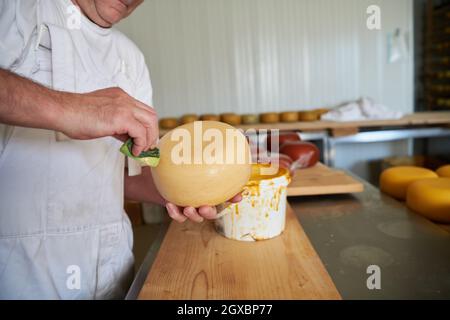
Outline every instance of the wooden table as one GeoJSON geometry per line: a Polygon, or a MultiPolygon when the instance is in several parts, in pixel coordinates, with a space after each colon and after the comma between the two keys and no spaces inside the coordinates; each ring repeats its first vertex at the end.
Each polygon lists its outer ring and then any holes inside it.
{"type": "Polygon", "coordinates": [[[371,185],[364,181],[364,192],[351,195],[336,195],[295,197],[289,199],[293,212],[289,211],[285,234],[275,239],[254,243],[242,243],[226,239],[216,234],[208,224],[198,225],[188,224],[161,224],[159,236],[150,249],[127,295],[127,299],[146,298],[150,299],[183,297],[220,299],[246,296],[250,298],[265,297],[279,299],[308,298],[339,298],[338,292],[343,299],[450,299],[450,252],[449,248],[450,233],[439,226],[408,210],[404,204],[384,195],[371,185]],[[378,265],[381,269],[381,290],[369,290],[366,283],[368,276],[367,269],[368,265],[378,265]]]}
{"type": "Polygon", "coordinates": [[[199,224],[190,223],[182,224],[172,222],[165,237],[158,254],[139,295],[139,299],[280,299],[340,299],[340,295],[317,254],[311,245],[300,224],[289,207],[287,211],[286,229],[282,235],[270,240],[254,242],[241,242],[227,239],[216,232],[210,222],[199,224]]]}

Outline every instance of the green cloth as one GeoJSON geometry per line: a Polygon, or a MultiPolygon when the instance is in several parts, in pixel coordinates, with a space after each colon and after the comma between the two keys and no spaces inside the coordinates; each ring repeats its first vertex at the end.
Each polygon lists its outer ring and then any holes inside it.
{"type": "Polygon", "coordinates": [[[120,149],[121,152],[127,156],[143,164],[148,166],[155,167],[159,164],[160,157],[160,153],[158,148],[154,148],[154,149],[142,152],[138,157],[134,156],[132,153],[133,142],[131,138],[124,143],[120,149]]]}

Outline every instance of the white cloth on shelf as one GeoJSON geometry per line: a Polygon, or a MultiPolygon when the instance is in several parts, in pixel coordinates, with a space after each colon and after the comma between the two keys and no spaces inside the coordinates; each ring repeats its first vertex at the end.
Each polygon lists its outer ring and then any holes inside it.
{"type": "Polygon", "coordinates": [[[341,105],[325,114],[321,116],[321,120],[334,121],[343,121],[341,122],[350,121],[373,120],[380,120],[397,119],[401,118],[405,115],[401,112],[393,110],[389,110],[385,105],[375,103],[372,99],[364,97],[357,101],[351,102],[341,105]]]}

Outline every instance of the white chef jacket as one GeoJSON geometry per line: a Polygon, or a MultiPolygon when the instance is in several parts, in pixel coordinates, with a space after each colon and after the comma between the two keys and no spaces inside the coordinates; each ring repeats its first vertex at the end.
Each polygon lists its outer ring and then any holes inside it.
{"type": "MultiPolygon", "coordinates": [[[[10,126],[0,124],[0,299],[96,299],[123,298],[132,278],[133,262],[131,225],[123,209],[124,169],[124,158],[119,152],[120,142],[110,137],[86,141],[68,139],[60,141],[54,131],[10,126]]],[[[119,87],[135,98],[151,106],[152,90],[149,75],[143,56],[136,46],[117,30],[101,28],[82,15],[78,29],[68,28],[68,20],[73,13],[72,1],[68,0],[0,0],[0,67],[22,75],[44,85],[57,90],[82,93],[109,87],[119,87]]]]}

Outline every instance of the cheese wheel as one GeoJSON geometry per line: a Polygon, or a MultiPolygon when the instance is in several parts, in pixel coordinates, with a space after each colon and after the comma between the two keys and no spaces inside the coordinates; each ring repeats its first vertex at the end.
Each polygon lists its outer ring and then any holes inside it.
{"type": "Polygon", "coordinates": [[[255,124],[259,123],[259,116],[256,114],[243,114],[241,118],[242,120],[242,124],[255,124]]]}
{"type": "Polygon", "coordinates": [[[298,120],[298,112],[283,112],[281,113],[280,114],[280,118],[281,122],[297,122],[298,120]]]}
{"type": "Polygon", "coordinates": [[[199,120],[198,116],[194,114],[188,114],[183,116],[182,116],[181,120],[181,124],[185,124],[194,122],[199,120]]]}
{"type": "Polygon", "coordinates": [[[215,114],[205,114],[200,117],[200,120],[205,121],[220,121],[220,116],[215,114]]]}
{"type": "Polygon", "coordinates": [[[408,187],[406,203],[409,208],[414,211],[434,221],[442,223],[450,223],[450,178],[432,178],[430,179],[425,179],[414,182],[408,187]]]}
{"type": "Polygon", "coordinates": [[[444,166],[443,166],[438,169],[437,169],[436,173],[441,177],[445,177],[450,178],[450,165],[446,165],[444,166]]]}
{"type": "Polygon", "coordinates": [[[315,121],[319,120],[320,116],[318,113],[313,110],[309,111],[300,111],[298,114],[298,116],[300,121],[315,121]]]}
{"type": "Polygon", "coordinates": [[[260,114],[260,122],[263,123],[269,124],[272,123],[278,123],[280,120],[279,114],[274,112],[270,112],[268,113],[264,113],[260,114]]]}
{"type": "Polygon", "coordinates": [[[220,116],[222,122],[229,124],[233,126],[240,125],[241,123],[241,116],[234,113],[225,113],[220,116]]]}
{"type": "Polygon", "coordinates": [[[400,200],[405,200],[408,186],[413,182],[421,179],[432,178],[438,178],[437,174],[431,170],[419,167],[409,166],[402,166],[398,167],[393,167],[383,171],[380,177],[380,187],[381,191],[391,196],[400,200]]]}
{"type": "Polygon", "coordinates": [[[161,129],[172,129],[178,126],[179,122],[178,123],[178,119],[174,118],[163,118],[159,120],[159,125],[161,129]]]}

